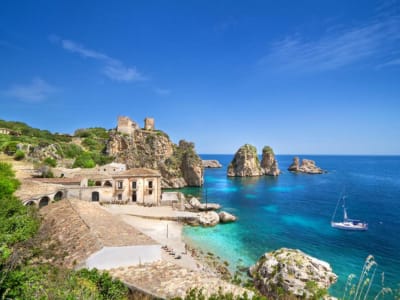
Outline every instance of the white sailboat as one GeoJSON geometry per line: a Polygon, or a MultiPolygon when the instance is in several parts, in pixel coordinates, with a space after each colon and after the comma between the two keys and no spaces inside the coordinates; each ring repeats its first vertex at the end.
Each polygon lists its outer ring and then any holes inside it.
{"type": "Polygon", "coordinates": [[[338,201],[333,215],[331,221],[331,227],[339,229],[346,230],[364,231],[368,230],[368,224],[365,222],[358,220],[353,219],[349,219],[347,213],[345,205],[345,196],[342,196],[338,201]],[[340,201],[341,199],[343,202],[342,207],[343,205],[343,221],[341,222],[335,222],[334,220],[340,201]]]}

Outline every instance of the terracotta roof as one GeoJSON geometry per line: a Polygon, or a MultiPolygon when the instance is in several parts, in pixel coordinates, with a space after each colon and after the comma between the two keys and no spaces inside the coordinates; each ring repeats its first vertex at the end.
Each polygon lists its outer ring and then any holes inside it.
{"type": "Polygon", "coordinates": [[[61,263],[68,267],[72,267],[75,261],[78,265],[86,260],[92,254],[106,246],[113,247],[143,245],[156,245],[157,243],[149,237],[145,235],[123,221],[118,217],[112,215],[104,209],[97,203],[88,202],[75,199],[66,199],[52,203],[40,210],[40,214],[43,216],[44,224],[49,231],[52,239],[60,242],[59,248],[68,254],[61,263]]]}
{"type": "Polygon", "coordinates": [[[159,171],[145,168],[134,168],[123,172],[121,172],[112,176],[113,177],[120,177],[135,176],[142,177],[147,176],[156,177],[160,177],[161,175],[159,171]]]}

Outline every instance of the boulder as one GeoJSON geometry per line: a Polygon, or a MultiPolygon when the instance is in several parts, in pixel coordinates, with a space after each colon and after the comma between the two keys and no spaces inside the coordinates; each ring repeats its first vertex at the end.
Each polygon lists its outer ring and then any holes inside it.
{"type": "Polygon", "coordinates": [[[221,205],[216,203],[201,203],[199,207],[198,206],[198,210],[203,211],[219,210],[221,207],[221,205]]]}
{"type": "Polygon", "coordinates": [[[227,175],[231,177],[242,177],[259,176],[263,175],[263,170],[261,169],[257,153],[257,149],[253,146],[248,144],[243,145],[236,153],[232,161],[228,167],[227,175]]]}
{"type": "Polygon", "coordinates": [[[204,168],[221,168],[222,166],[220,162],[216,160],[202,160],[202,164],[204,168]]]}
{"type": "Polygon", "coordinates": [[[199,221],[200,225],[207,227],[212,226],[214,226],[218,224],[220,220],[219,217],[218,213],[217,213],[213,211],[206,211],[208,212],[203,212],[199,213],[199,221]]]}
{"type": "Polygon", "coordinates": [[[271,147],[267,146],[266,145],[263,149],[262,156],[261,167],[265,175],[273,176],[277,176],[279,175],[281,171],[279,170],[278,163],[276,159],[273,151],[271,147]]]}
{"type": "Polygon", "coordinates": [[[233,215],[224,211],[221,211],[219,214],[219,218],[221,223],[226,223],[235,222],[237,218],[233,215]]]}
{"type": "Polygon", "coordinates": [[[215,203],[201,203],[197,198],[193,197],[189,200],[189,202],[185,207],[190,210],[203,211],[217,210],[221,208],[221,207],[219,204],[215,203]]]}
{"type": "Polygon", "coordinates": [[[327,172],[316,166],[315,161],[307,159],[303,159],[301,165],[299,163],[299,158],[294,156],[293,163],[289,166],[288,170],[292,172],[304,173],[309,174],[321,174],[327,172]]]}
{"type": "Polygon", "coordinates": [[[280,291],[289,294],[307,299],[314,298],[323,293],[329,286],[337,281],[337,275],[333,273],[330,265],[326,262],[317,259],[306,254],[299,250],[283,248],[278,250],[264,254],[254,266],[250,267],[249,272],[254,279],[255,287],[265,296],[273,298],[278,298],[280,291]]]}

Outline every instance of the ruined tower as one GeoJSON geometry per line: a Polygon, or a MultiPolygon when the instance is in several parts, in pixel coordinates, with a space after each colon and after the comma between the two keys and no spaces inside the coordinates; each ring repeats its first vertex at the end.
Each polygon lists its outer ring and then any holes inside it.
{"type": "Polygon", "coordinates": [[[147,130],[154,130],[154,118],[152,118],[146,117],[144,121],[145,124],[144,129],[147,130]]]}
{"type": "Polygon", "coordinates": [[[134,135],[133,134],[136,129],[139,129],[139,126],[133,121],[128,117],[123,116],[119,116],[118,119],[117,131],[123,133],[130,135],[134,135]]]}

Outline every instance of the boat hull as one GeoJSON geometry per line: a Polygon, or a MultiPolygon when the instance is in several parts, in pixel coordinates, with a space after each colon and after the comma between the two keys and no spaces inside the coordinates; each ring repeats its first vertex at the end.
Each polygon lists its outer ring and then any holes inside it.
{"type": "Polygon", "coordinates": [[[335,228],[343,230],[360,231],[364,231],[368,230],[368,225],[367,223],[363,223],[345,222],[331,222],[331,226],[334,228],[335,228]]]}

